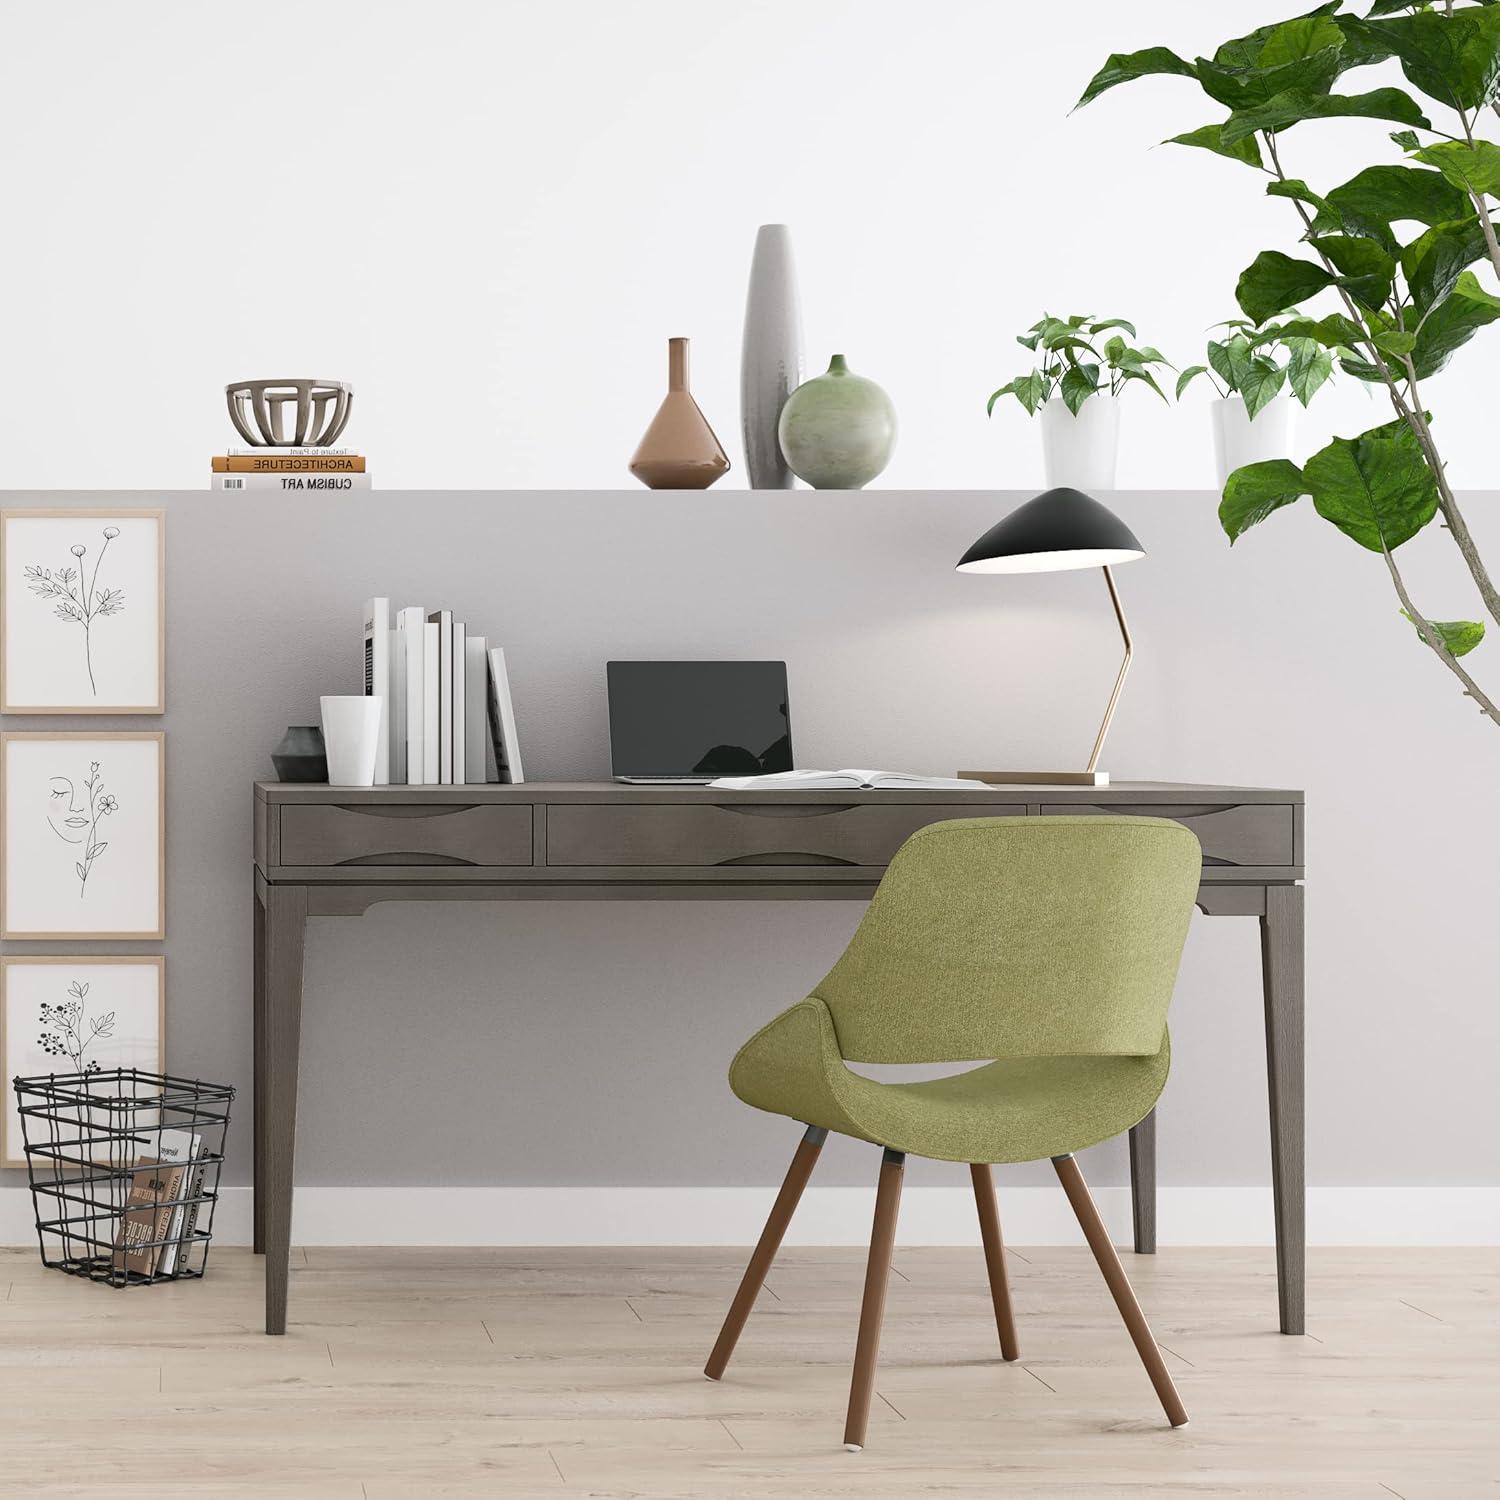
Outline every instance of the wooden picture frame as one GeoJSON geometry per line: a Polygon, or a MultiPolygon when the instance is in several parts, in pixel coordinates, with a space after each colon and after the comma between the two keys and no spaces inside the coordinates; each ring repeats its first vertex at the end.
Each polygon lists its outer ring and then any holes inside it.
{"type": "Polygon", "coordinates": [[[165,734],[161,731],[19,731],[0,734],[0,938],[30,940],[159,940],[165,936],[165,734]],[[149,755],[110,754],[127,746],[151,746],[149,755]],[[29,753],[46,745],[58,747],[56,754],[45,758],[29,753]],[[23,865],[27,879],[14,878],[23,865]]]}
{"type": "Polygon", "coordinates": [[[161,509],[0,509],[0,714],[161,715],[165,708],[165,511],[161,509]]]}
{"type": "Polygon", "coordinates": [[[26,1167],[16,1096],[10,1086],[12,1076],[39,1076],[54,1072],[65,1076],[77,1062],[68,1052],[44,1052],[39,1039],[44,1030],[60,1040],[65,1034],[65,1027],[36,1013],[21,1017],[13,1012],[46,996],[64,1005],[75,998],[67,980],[81,981],[92,991],[102,970],[155,968],[155,1007],[144,997],[86,994],[80,1001],[80,1029],[105,1016],[117,1016],[126,999],[135,998],[138,1017],[154,1019],[154,1051],[148,1051],[153,1040],[143,1027],[134,1032],[93,1034],[82,1028],[80,1037],[88,1061],[99,1061],[105,1068],[134,1066],[157,1072],[166,1071],[166,1007],[165,958],[160,955],[0,955],[0,1069],[4,1074],[6,1098],[0,1109],[0,1167],[26,1167]],[[35,969],[40,982],[53,970],[59,970],[56,985],[44,982],[28,986],[22,997],[19,971],[35,969]],[[90,1016],[91,1004],[99,1008],[90,1016]]]}

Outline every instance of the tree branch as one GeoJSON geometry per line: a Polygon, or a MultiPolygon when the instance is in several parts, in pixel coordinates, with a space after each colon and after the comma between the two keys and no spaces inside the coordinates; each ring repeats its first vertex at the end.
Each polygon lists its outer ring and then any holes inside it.
{"type": "Polygon", "coordinates": [[[1414,605],[1391,552],[1382,539],[1382,552],[1396,592],[1404,610],[1415,626],[1421,639],[1461,682],[1465,692],[1491,721],[1500,727],[1500,707],[1491,701],[1448,648],[1432,625],[1414,605]]]}
{"type": "MultiPolygon", "coordinates": [[[[1497,276],[1500,276],[1500,246],[1484,195],[1470,189],[1469,194],[1479,219],[1489,255],[1497,276]]],[[[1457,112],[1463,128],[1465,141],[1472,148],[1475,143],[1470,120],[1466,111],[1458,108],[1457,112]]],[[[1496,112],[1500,112],[1499,104],[1496,112]]]]}
{"type": "MultiPolygon", "coordinates": [[[[1380,372],[1394,407],[1416,438],[1438,490],[1440,511],[1491,617],[1500,624],[1500,595],[1477,549],[1450,483],[1423,411],[1411,358],[1404,358],[1406,377],[1412,396],[1412,405],[1407,403],[1382,352],[1364,330],[1362,316],[1343,285],[1336,288],[1350,319],[1364,333],[1360,345],[1380,372]]],[[[1317,244],[1311,216],[1301,200],[1292,199],[1293,204],[1304,224],[1307,240],[1329,274],[1336,276],[1340,273],[1317,244]]],[[[1272,132],[1262,133],[1277,179],[1286,181],[1272,132]]]]}

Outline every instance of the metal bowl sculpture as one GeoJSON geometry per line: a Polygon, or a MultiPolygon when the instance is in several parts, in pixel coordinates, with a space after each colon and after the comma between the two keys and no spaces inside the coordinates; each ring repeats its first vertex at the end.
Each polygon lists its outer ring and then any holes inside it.
{"type": "Polygon", "coordinates": [[[327,447],[333,444],[344,430],[352,409],[353,387],[342,381],[307,379],[238,381],[225,387],[228,412],[239,435],[251,446],[327,447]],[[295,427],[289,432],[286,425],[287,407],[295,407],[295,427]]]}

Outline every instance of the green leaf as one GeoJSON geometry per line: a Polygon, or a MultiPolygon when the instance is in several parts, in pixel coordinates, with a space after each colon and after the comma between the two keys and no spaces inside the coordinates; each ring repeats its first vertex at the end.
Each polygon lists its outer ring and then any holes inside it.
{"type": "Polygon", "coordinates": [[[1192,365],[1183,370],[1178,377],[1175,388],[1175,398],[1180,401],[1186,389],[1197,376],[1209,373],[1206,365],[1192,365]]]}
{"type": "Polygon", "coordinates": [[[1482,226],[1475,215],[1465,220],[1434,226],[1401,250],[1400,257],[1410,296],[1420,318],[1448,296],[1464,268],[1487,255],[1487,247],[1482,226]]]}
{"type": "MultiPolygon", "coordinates": [[[[1195,64],[1198,81],[1208,95],[1237,114],[1266,105],[1280,94],[1296,91],[1314,95],[1326,93],[1339,72],[1339,48],[1331,46],[1310,56],[1271,67],[1240,70],[1226,68],[1201,57],[1195,64]]],[[[1340,48],[1344,39],[1339,32],[1340,48]]]]}
{"type": "Polygon", "coordinates": [[[1237,391],[1238,385],[1238,378],[1228,343],[1223,341],[1210,341],[1207,346],[1207,358],[1211,369],[1220,377],[1231,392],[1237,391]]]}
{"type": "MultiPolygon", "coordinates": [[[[1465,655],[1479,645],[1484,638],[1485,627],[1481,621],[1430,621],[1426,623],[1436,633],[1452,656],[1459,657],[1465,655]]],[[[1417,630],[1420,639],[1421,631],[1410,613],[1403,609],[1401,613],[1417,630]]]]}
{"type": "Polygon", "coordinates": [[[1311,14],[1274,25],[1266,35],[1257,63],[1260,68],[1268,68],[1316,56],[1326,49],[1340,50],[1344,44],[1344,34],[1336,23],[1326,18],[1326,11],[1311,14]]]}
{"type": "Polygon", "coordinates": [[[1159,75],[1197,76],[1192,65],[1165,47],[1152,47],[1128,54],[1113,53],[1090,81],[1074,109],[1081,107],[1111,88],[1146,76],[1159,75]]]}
{"type": "Polygon", "coordinates": [[[1264,166],[1258,142],[1252,135],[1228,144],[1221,138],[1224,127],[1221,123],[1211,123],[1192,131],[1169,138],[1166,143],[1176,143],[1208,150],[1225,157],[1243,162],[1257,168],[1264,166]]]}
{"type": "Polygon", "coordinates": [[[1314,242],[1322,254],[1333,263],[1341,274],[1340,284],[1366,309],[1381,309],[1389,298],[1396,267],[1395,258],[1374,240],[1349,236],[1320,236],[1314,242]]]}
{"type": "Polygon", "coordinates": [[[1408,152],[1417,151],[1420,147],[1421,142],[1413,130],[1401,130],[1390,133],[1390,139],[1401,149],[1408,152]]]}
{"type": "Polygon", "coordinates": [[[1251,362],[1240,389],[1245,405],[1248,419],[1252,420],[1279,391],[1285,382],[1287,371],[1264,357],[1255,357],[1251,362]]]}
{"type": "MultiPolygon", "coordinates": [[[[1246,35],[1223,43],[1215,52],[1213,61],[1224,67],[1234,69],[1249,69],[1260,65],[1266,47],[1271,36],[1283,23],[1268,23],[1246,35]]],[[[1328,15],[1339,10],[1342,0],[1328,0],[1298,19],[1312,18],[1328,15]]]]}
{"type": "Polygon", "coordinates": [[[1096,393],[1100,384],[1100,367],[1096,364],[1079,364],[1068,369],[1061,380],[1061,395],[1070,412],[1076,416],[1084,401],[1096,393]]]}
{"type": "Polygon", "coordinates": [[[1416,159],[1437,168],[1448,182],[1472,195],[1500,194],[1500,147],[1486,140],[1478,140],[1471,145],[1459,142],[1444,142],[1416,151],[1416,159]]]}
{"type": "Polygon", "coordinates": [[[1315,222],[1314,228],[1330,229],[1341,226],[1342,222],[1337,210],[1322,196],[1311,190],[1302,179],[1277,179],[1266,186],[1266,195],[1289,198],[1301,202],[1316,209],[1321,219],[1325,221],[1321,226],[1315,222]]]}
{"type": "Polygon", "coordinates": [[[1358,343],[1365,338],[1365,329],[1342,313],[1333,313],[1316,320],[1303,318],[1296,319],[1284,326],[1283,334],[1287,339],[1301,337],[1312,338],[1324,346],[1335,350],[1342,346],[1358,343]]]}
{"type": "Polygon", "coordinates": [[[1089,334],[1095,336],[1102,332],[1112,328],[1122,328],[1132,337],[1136,337],[1137,331],[1135,325],[1127,319],[1121,318],[1109,318],[1089,324],[1089,334]]]}
{"type": "Polygon", "coordinates": [[[1465,270],[1458,276],[1448,297],[1426,316],[1419,332],[1411,358],[1418,378],[1423,379],[1441,370],[1454,352],[1471,338],[1478,329],[1500,318],[1500,299],[1485,291],[1472,271],[1465,270]]]}
{"type": "Polygon", "coordinates": [[[1289,382],[1294,395],[1305,408],[1312,397],[1331,375],[1333,359],[1332,353],[1312,337],[1287,339],[1290,355],[1289,382]]]}
{"type": "Polygon", "coordinates": [[[1113,365],[1124,355],[1128,347],[1122,337],[1115,335],[1105,342],[1104,353],[1107,360],[1113,365]]]}
{"type": "Polygon", "coordinates": [[[1392,328],[1376,333],[1373,338],[1376,347],[1385,353],[1398,357],[1410,353],[1415,346],[1416,336],[1409,330],[1392,328]]]}
{"type": "Polygon", "coordinates": [[[1400,89],[1388,87],[1357,95],[1318,94],[1305,90],[1288,90],[1253,108],[1234,111],[1222,128],[1222,143],[1231,145],[1258,131],[1281,131],[1306,120],[1351,117],[1382,119],[1430,128],[1430,123],[1414,99],[1400,89]]]}
{"type": "Polygon", "coordinates": [[[1391,436],[1368,433],[1354,439],[1337,438],[1307,461],[1302,473],[1318,513],[1359,544],[1373,551],[1394,550],[1420,531],[1436,514],[1438,496],[1436,484],[1413,435],[1404,428],[1391,436]]]}
{"type": "Polygon", "coordinates": [[[1147,384],[1165,402],[1169,400],[1153,375],[1147,369],[1123,363],[1119,368],[1123,380],[1138,380],[1147,384]]]}
{"type": "Polygon", "coordinates": [[[1342,22],[1347,34],[1386,48],[1398,58],[1407,80],[1430,97],[1458,109],[1470,111],[1489,103],[1500,77],[1500,7],[1482,6],[1459,10],[1449,15],[1427,10],[1411,16],[1385,20],[1346,18],[1342,22]]]}
{"type": "Polygon", "coordinates": [[[1221,525],[1232,544],[1249,529],[1263,521],[1275,511],[1295,501],[1308,490],[1301,471],[1290,459],[1274,459],[1245,466],[1230,473],[1218,512],[1221,525]]]}
{"type": "Polygon", "coordinates": [[[1297,304],[1334,283],[1335,278],[1321,266],[1311,262],[1294,259],[1278,251],[1263,251],[1241,275],[1236,286],[1236,299],[1247,316],[1257,323],[1265,321],[1284,308],[1297,304]]]}
{"type": "Polygon", "coordinates": [[[1357,234],[1377,230],[1371,237],[1387,239],[1391,222],[1411,219],[1431,226],[1463,217],[1469,206],[1466,198],[1436,171],[1393,165],[1369,167],[1327,194],[1328,200],[1344,218],[1346,227],[1357,234]]]}

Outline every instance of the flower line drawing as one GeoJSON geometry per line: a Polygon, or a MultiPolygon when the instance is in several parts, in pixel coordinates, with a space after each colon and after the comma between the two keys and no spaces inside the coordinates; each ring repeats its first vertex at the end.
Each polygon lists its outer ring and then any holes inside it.
{"type": "Polygon", "coordinates": [[[75,979],[67,990],[68,999],[55,1005],[41,1002],[39,1018],[44,1028],[37,1037],[42,1050],[48,1056],[67,1057],[80,1076],[102,1069],[98,1060],[84,1061],[84,1054],[97,1039],[112,1037],[117,1012],[112,1010],[90,1018],[87,1014],[86,999],[91,985],[75,979]]]}
{"type": "Polygon", "coordinates": [[[49,780],[48,822],[55,834],[66,843],[83,845],[83,857],[75,863],[74,870],[79,880],[79,896],[84,897],[90,872],[95,861],[110,845],[99,837],[99,820],[120,810],[117,798],[105,792],[100,761],[91,761],[89,774],[82,784],[87,798],[87,810],[79,805],[72,778],[56,775],[49,780]]]}
{"type": "Polygon", "coordinates": [[[86,665],[92,694],[97,697],[92,654],[92,630],[95,619],[120,613],[124,607],[124,590],[120,588],[98,588],[99,570],[111,542],[120,535],[119,528],[111,525],[102,529],[103,542],[95,558],[91,575],[85,577],[87,547],[77,542],[68,549],[77,562],[54,571],[39,565],[25,565],[24,572],[26,586],[40,598],[53,603],[55,616],[63,621],[81,624],[83,628],[86,665]]]}

